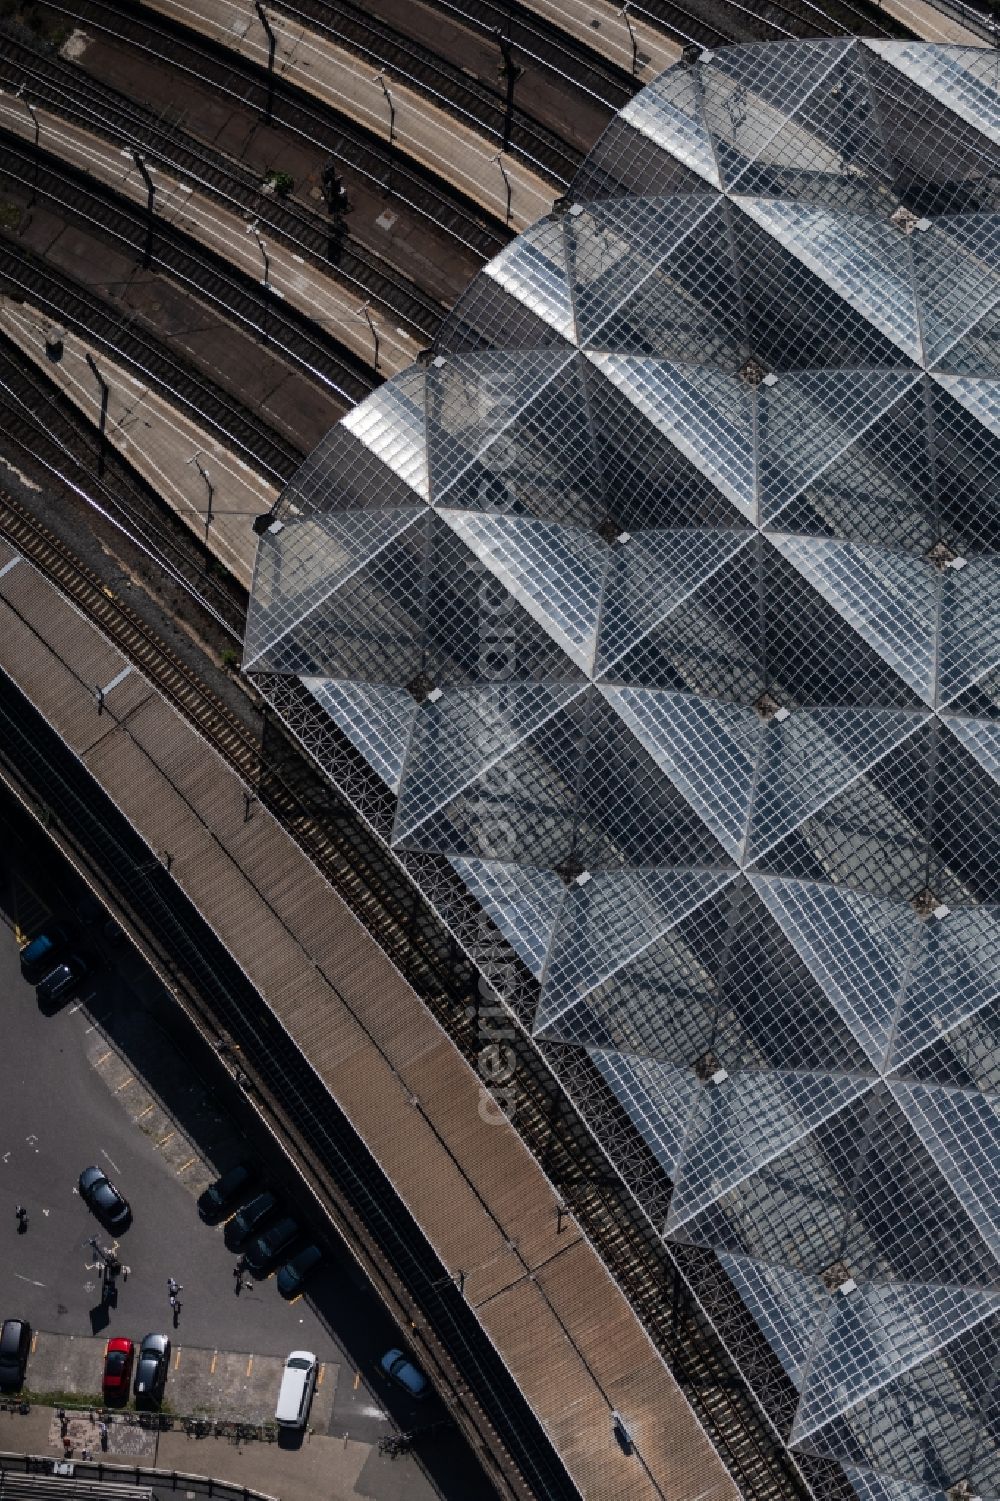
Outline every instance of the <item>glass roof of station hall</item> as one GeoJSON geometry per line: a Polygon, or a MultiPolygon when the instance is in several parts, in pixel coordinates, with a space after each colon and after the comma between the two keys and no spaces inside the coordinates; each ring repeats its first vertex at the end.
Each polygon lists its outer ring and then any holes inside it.
{"type": "Polygon", "coordinates": [[[326,437],[285,493],[281,527],[262,538],[246,645],[247,670],[298,676],[395,796],[394,847],[446,858],[539,980],[535,1035],[587,1053],[672,1181],[666,1236],[715,1250],[797,1391],[791,1448],[838,1460],[864,1495],[915,1501],[967,1480],[972,1494],[1000,1495],[1000,503],[1000,98],[995,51],[850,39],[730,47],[671,68],[627,105],[589,156],[569,198],[488,264],[453,311],[430,361],[388,382],[326,437]]]}

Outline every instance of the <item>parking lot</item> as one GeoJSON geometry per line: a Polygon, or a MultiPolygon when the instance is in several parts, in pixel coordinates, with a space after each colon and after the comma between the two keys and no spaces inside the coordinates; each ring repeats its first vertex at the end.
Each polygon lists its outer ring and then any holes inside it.
{"type": "MultiPolygon", "coordinates": [[[[294,1348],[314,1351],[321,1365],[308,1425],[312,1433],[370,1445],[397,1428],[446,1427],[444,1410],[433,1393],[418,1402],[388,1384],[378,1369],[383,1352],[406,1343],[347,1251],[310,1217],[311,1202],[253,1119],[225,1061],[199,1041],[134,949],[105,932],[105,915],[68,870],[45,849],[24,848],[22,823],[10,817],[0,796],[0,993],[5,1019],[0,1108],[0,1318],[25,1318],[35,1331],[26,1384],[36,1400],[99,1402],[104,1344],[111,1335],[139,1340],[150,1330],[170,1334],[172,1346],[164,1406],[172,1413],[264,1423],[273,1417],[284,1357],[294,1348]],[[299,1245],[318,1239],[327,1259],[302,1296],[285,1301],[270,1276],[238,1292],[225,1224],[205,1225],[197,1215],[196,1198],[217,1173],[246,1158],[304,1230],[299,1245]],[[91,968],[78,992],[48,1015],[19,971],[18,944],[50,921],[52,912],[70,921],[74,944],[91,968]],[[132,1205],[133,1219],[114,1247],[123,1267],[110,1302],[102,1295],[100,1263],[90,1239],[110,1247],[114,1239],[91,1214],[77,1192],[78,1173],[92,1163],[103,1169],[132,1205]],[[174,1328],[167,1279],[181,1283],[181,1310],[174,1328]],[[19,1234],[16,1204],[28,1209],[28,1229],[19,1234]]],[[[475,1462],[453,1429],[433,1442],[428,1458],[442,1494],[486,1494],[475,1462]]],[[[411,1460],[402,1461],[413,1473],[408,1498],[436,1494],[411,1460]]],[[[111,1444],[141,1445],[144,1430],[112,1428],[111,1444]]]]}

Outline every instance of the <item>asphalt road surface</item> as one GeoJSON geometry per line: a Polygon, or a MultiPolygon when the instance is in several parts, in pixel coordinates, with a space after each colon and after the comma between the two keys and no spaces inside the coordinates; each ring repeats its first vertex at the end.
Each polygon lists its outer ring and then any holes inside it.
{"type": "Polygon", "coordinates": [[[17,1314],[46,1329],[82,1334],[106,1331],[90,1236],[107,1245],[111,1239],[82,1202],[75,1186],[80,1169],[92,1163],[102,1167],[131,1202],[134,1222],[121,1238],[118,1255],[131,1269],[106,1326],[107,1334],[133,1334],[170,1326],[167,1279],[173,1275],[183,1286],[180,1326],[186,1339],[201,1345],[284,1354],[293,1346],[312,1348],[324,1360],[341,1356],[305,1299],[289,1306],[267,1282],[236,1298],[232,1273],[234,1257],[224,1246],[222,1229],[204,1226],[197,1216],[194,1195],[143,1130],[138,1129],[92,1059],[101,1034],[95,1022],[133,1003],[131,988],[111,969],[92,975],[79,994],[52,1017],[41,1014],[33,988],[21,979],[15,935],[0,929],[0,994],[11,1025],[5,1026],[0,1095],[0,1241],[4,1271],[3,1306],[5,1317],[17,1314]],[[17,1202],[29,1210],[28,1233],[19,1234],[15,1214],[17,1202]]]}
{"type": "MultiPolygon", "coordinates": [[[[433,1394],[418,1404],[388,1385],[377,1369],[381,1353],[406,1342],[350,1256],[322,1227],[308,1223],[309,1201],[261,1132],[224,1065],[191,1031],[151,971],[126,942],[110,943],[104,933],[105,914],[32,823],[25,821],[0,790],[0,1224],[0,1318],[24,1317],[37,1329],[61,1335],[140,1338],[151,1329],[166,1332],[178,1343],[201,1349],[284,1357],[292,1348],[307,1348],[339,1371],[328,1432],[371,1442],[393,1429],[386,1408],[403,1429],[445,1416],[433,1394]],[[225,1244],[224,1226],[206,1227],[196,1213],[196,1195],[207,1181],[242,1156],[259,1162],[262,1179],[327,1251],[329,1261],[303,1298],[286,1303],[270,1278],[235,1295],[234,1254],[225,1244]],[[45,1015],[19,971],[18,942],[44,926],[47,911],[68,919],[93,970],[78,992],[53,1014],[45,1015]],[[79,1172],[92,1162],[103,1168],[132,1204],[133,1223],[121,1236],[117,1255],[131,1269],[127,1281],[119,1277],[117,1305],[105,1307],[90,1237],[112,1243],[76,1192],[79,1172]],[[183,1285],[181,1319],[173,1330],[167,1286],[169,1276],[183,1285]],[[28,1209],[28,1232],[18,1233],[15,1205],[28,1209]]],[[[482,1475],[455,1434],[443,1469],[461,1486],[482,1475]]],[[[187,1410],[180,1376],[167,1387],[173,1411],[187,1410]]]]}

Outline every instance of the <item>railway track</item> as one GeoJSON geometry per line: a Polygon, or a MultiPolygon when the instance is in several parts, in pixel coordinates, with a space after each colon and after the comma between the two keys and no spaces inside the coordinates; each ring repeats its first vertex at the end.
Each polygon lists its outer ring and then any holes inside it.
{"type": "Polygon", "coordinates": [[[377,306],[425,342],[431,341],[445,310],[405,276],[368,249],[349,240],[331,262],[331,219],[294,199],[279,200],[262,190],[261,180],[241,163],[189,136],[148,109],[74,66],[29,44],[0,21],[0,83],[12,92],[23,89],[30,101],[99,134],[119,140],[234,211],[256,217],[262,229],[377,306]]]}
{"type": "Polygon", "coordinates": [[[63,483],[85,507],[115,530],[202,609],[236,642],[242,641],[247,607],[246,594],[233,577],[217,569],[207,549],[183,526],[113,449],[107,455],[103,476],[98,476],[98,438],[93,428],[73,406],[54,392],[21,352],[0,343],[0,450],[12,459],[21,454],[29,470],[40,470],[63,483]]]}
{"type": "MultiPolygon", "coordinates": [[[[334,116],[330,110],[280,78],[274,78],[272,112],[273,128],[289,133],[336,162],[344,171],[389,194],[416,214],[485,261],[497,253],[513,236],[513,232],[491,219],[482,209],[445,187],[431,174],[404,160],[345,116],[334,116]]],[[[266,70],[204,36],[173,25],[167,18],[140,11],[123,0],[45,0],[47,10],[90,32],[123,44],[158,63],[168,63],[181,76],[210,87],[218,97],[258,113],[264,111],[268,90],[266,70]]]]}
{"type": "Polygon", "coordinates": [[[685,4],[680,0],[639,0],[628,7],[631,14],[683,42],[710,47],[738,42],[778,40],[799,37],[839,36],[858,34],[885,36],[904,34],[902,29],[873,6],[854,5],[851,0],[835,0],[836,16],[814,0],[710,0],[703,4],[685,4]]]}
{"type": "Polygon", "coordinates": [[[21,247],[0,239],[0,291],[25,299],[121,363],[173,405],[184,412],[260,472],[280,485],[288,481],[301,463],[305,452],[264,424],[238,400],[210,381],[194,366],[168,352],[157,341],[96,295],[21,247]]]}
{"type": "MultiPolygon", "coordinates": [[[[354,405],[378,385],[380,380],[316,327],[307,316],[271,294],[268,288],[196,242],[165,220],[154,219],[151,264],[254,334],[267,339],[273,348],[346,406],[354,405]]],[[[58,212],[104,233],[141,255],[146,243],[147,223],[144,212],[130,200],[54,156],[26,145],[23,140],[0,129],[0,180],[7,179],[44,200],[58,212]]]]}
{"type": "MultiPolygon", "coordinates": [[[[547,20],[528,5],[511,0],[432,0],[434,8],[479,36],[495,40],[498,31],[511,39],[515,61],[528,61],[581,90],[591,98],[613,110],[618,111],[642,86],[637,79],[547,20]]],[[[378,0],[373,0],[367,13],[378,12],[378,0]]],[[[522,101],[522,107],[531,114],[530,98],[522,101]]],[[[337,9],[344,9],[348,0],[337,0],[337,9]]]]}
{"type": "Polygon", "coordinates": [[[392,79],[408,84],[434,104],[483,134],[489,141],[559,187],[567,187],[583,161],[583,154],[519,107],[513,108],[509,132],[504,131],[505,97],[419,43],[396,32],[370,14],[339,0],[271,0],[271,8],[344,47],[377,72],[387,71],[392,79]]]}
{"type": "MultiPolygon", "coordinates": [[[[77,561],[73,553],[0,489],[0,533],[47,575],[137,665],[261,798],[396,962],[470,1063],[480,1043],[475,1009],[468,1006],[469,966],[432,913],[418,914],[406,879],[348,807],[330,804],[329,788],[319,797],[312,785],[318,775],[302,762],[297,748],[286,742],[283,755],[259,751],[256,737],[194,672],[176,658],[121,601],[107,598],[99,579],[77,561]]],[[[518,1061],[519,1131],[629,1297],[746,1495],[757,1501],[795,1501],[806,1493],[791,1463],[779,1452],[711,1326],[687,1292],[671,1250],[606,1178],[585,1129],[574,1129],[575,1112],[535,1048],[512,1031],[518,1061]]],[[[225,1025],[241,1040],[239,1010],[225,1018],[225,1025]]],[[[294,1118],[301,1120],[301,1093],[293,1091],[294,1118]]]]}
{"type": "Polygon", "coordinates": [[[241,720],[207,689],[196,673],[153,632],[135,610],[110,593],[101,579],[27,509],[0,488],[0,534],[81,610],[204,736],[242,776],[252,783],[259,769],[259,753],[255,739],[241,720]]]}

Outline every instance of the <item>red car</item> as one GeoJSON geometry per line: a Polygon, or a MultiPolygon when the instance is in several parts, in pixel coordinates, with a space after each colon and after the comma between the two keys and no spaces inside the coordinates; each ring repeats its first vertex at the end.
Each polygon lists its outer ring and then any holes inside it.
{"type": "Polygon", "coordinates": [[[134,1345],[131,1340],[124,1338],[113,1338],[108,1341],[106,1348],[102,1386],[104,1398],[109,1403],[128,1401],[134,1358],[134,1345]]]}

